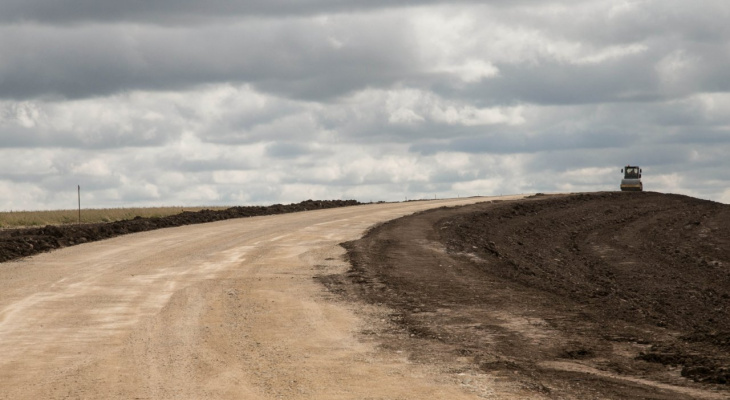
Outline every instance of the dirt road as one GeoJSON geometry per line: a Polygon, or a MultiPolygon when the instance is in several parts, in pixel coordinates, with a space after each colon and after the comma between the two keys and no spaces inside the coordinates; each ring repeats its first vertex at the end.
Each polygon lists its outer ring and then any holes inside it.
{"type": "Polygon", "coordinates": [[[338,300],[312,278],[317,275],[343,273],[347,268],[339,242],[356,239],[371,225],[428,208],[472,203],[482,199],[469,199],[366,205],[283,215],[232,220],[146,232],[68,248],[0,265],[0,399],[57,399],[98,398],[121,399],[279,399],[417,399],[432,398],[467,399],[485,395],[487,389],[466,376],[411,363],[400,349],[382,350],[362,336],[383,310],[376,305],[359,308],[338,300]]]}

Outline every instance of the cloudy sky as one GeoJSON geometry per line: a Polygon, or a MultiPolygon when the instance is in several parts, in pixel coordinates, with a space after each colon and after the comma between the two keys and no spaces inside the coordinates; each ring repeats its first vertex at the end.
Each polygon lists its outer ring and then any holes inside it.
{"type": "Polygon", "coordinates": [[[232,205],[287,203],[310,199],[354,199],[365,201],[539,192],[617,190],[624,164],[642,165],[646,190],[680,193],[730,204],[730,3],[725,0],[503,0],[483,1],[207,0],[114,1],[110,0],[1,0],[0,5],[0,210],[74,208],[77,184],[82,186],[82,202],[85,207],[232,205]]]}

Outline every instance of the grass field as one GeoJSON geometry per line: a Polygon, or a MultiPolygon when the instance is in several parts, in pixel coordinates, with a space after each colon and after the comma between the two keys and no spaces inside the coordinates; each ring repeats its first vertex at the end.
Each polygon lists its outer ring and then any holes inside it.
{"type": "MultiPolygon", "coordinates": [[[[138,216],[143,217],[162,217],[177,214],[183,211],[198,211],[203,209],[222,210],[230,207],[151,207],[147,208],[121,208],[99,209],[81,209],[81,223],[98,223],[132,219],[138,216]]],[[[11,228],[71,224],[78,223],[78,210],[53,210],[49,211],[20,211],[0,212],[0,228],[11,228]]]]}

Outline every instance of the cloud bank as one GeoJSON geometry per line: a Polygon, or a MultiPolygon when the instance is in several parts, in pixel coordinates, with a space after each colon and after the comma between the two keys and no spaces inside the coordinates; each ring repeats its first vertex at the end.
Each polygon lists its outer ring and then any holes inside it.
{"type": "Polygon", "coordinates": [[[641,164],[647,190],[682,193],[730,203],[730,18],[730,7],[722,1],[579,1],[408,2],[298,1],[126,2],[11,0],[0,4],[0,210],[73,208],[77,183],[83,187],[84,203],[91,207],[162,205],[221,205],[293,202],[309,198],[355,198],[362,201],[536,192],[617,190],[622,165],[641,164]]]}

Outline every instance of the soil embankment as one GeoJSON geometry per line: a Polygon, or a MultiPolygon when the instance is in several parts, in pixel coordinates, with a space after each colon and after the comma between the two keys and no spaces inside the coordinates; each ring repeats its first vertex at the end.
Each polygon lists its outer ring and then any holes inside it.
{"type": "Polygon", "coordinates": [[[323,282],[334,291],[393,309],[389,319],[393,328],[376,332],[385,348],[407,348],[415,362],[441,363],[457,371],[482,371],[513,383],[522,391],[546,398],[631,398],[664,399],[727,398],[730,378],[730,206],[677,195],[621,192],[558,196],[540,196],[512,202],[492,202],[463,207],[432,210],[380,225],[360,240],[346,244],[354,268],[345,276],[322,277],[323,282]]]}

